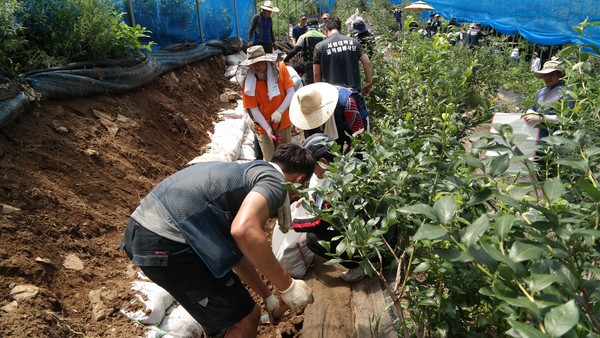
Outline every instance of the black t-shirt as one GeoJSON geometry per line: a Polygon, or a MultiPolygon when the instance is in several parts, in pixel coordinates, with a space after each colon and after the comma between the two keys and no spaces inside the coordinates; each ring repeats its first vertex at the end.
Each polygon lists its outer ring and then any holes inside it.
{"type": "Polygon", "coordinates": [[[330,84],[341,85],[352,88],[359,91],[362,89],[360,73],[359,59],[364,52],[363,48],[358,40],[338,33],[334,33],[329,37],[316,45],[314,52],[314,63],[320,65],[321,69],[321,80],[330,84]]]}

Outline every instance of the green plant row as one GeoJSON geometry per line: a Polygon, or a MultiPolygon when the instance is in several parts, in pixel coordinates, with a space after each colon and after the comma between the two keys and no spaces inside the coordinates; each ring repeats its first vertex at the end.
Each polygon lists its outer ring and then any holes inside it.
{"type": "MultiPolygon", "coordinates": [[[[328,264],[338,263],[344,251],[359,260],[365,271],[383,278],[370,262],[378,259],[396,269],[398,278],[390,289],[399,318],[397,325],[400,337],[597,337],[600,333],[599,248],[597,239],[600,234],[600,148],[598,124],[600,78],[596,77],[598,62],[583,45],[569,45],[559,54],[567,65],[566,80],[576,104],[574,110],[558,103],[559,122],[540,148],[553,163],[544,170],[520,153],[517,145],[520,141],[509,126],[496,126],[501,134],[493,135],[485,125],[498,107],[496,97],[500,87],[511,88],[530,98],[544,84],[530,73],[526,63],[510,63],[505,55],[499,55],[490,47],[468,50],[449,44],[448,37],[440,34],[428,39],[416,32],[379,37],[377,52],[372,61],[380,81],[368,99],[373,132],[356,139],[350,152],[337,157],[326,176],[334,186],[317,188],[317,193],[331,204],[330,208],[315,212],[342,231],[341,242],[328,264]],[[400,235],[397,245],[385,242],[382,235],[392,226],[397,227],[400,235]],[[510,163],[523,165],[528,175],[507,173],[510,163]],[[502,156],[486,157],[489,150],[504,152],[502,156]]],[[[575,28],[582,35],[589,22],[575,28]]]]}

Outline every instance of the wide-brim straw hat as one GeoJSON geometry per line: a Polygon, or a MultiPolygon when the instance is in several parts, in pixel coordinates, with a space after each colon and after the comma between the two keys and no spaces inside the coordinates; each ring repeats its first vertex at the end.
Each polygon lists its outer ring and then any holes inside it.
{"type": "Polygon", "coordinates": [[[241,62],[240,65],[244,66],[248,66],[261,61],[276,62],[277,58],[276,54],[269,53],[269,54],[265,53],[264,49],[262,45],[258,45],[256,46],[252,46],[247,49],[247,59],[241,62]]]}
{"type": "Polygon", "coordinates": [[[537,71],[534,71],[534,75],[538,78],[542,78],[545,74],[549,74],[553,72],[560,72],[561,77],[562,76],[564,75],[564,69],[561,61],[556,59],[552,59],[546,62],[545,62],[542,69],[537,71]]]}
{"type": "Polygon", "coordinates": [[[265,1],[260,7],[261,9],[273,12],[279,12],[279,9],[273,5],[272,1],[265,1]]]}
{"type": "Polygon", "coordinates": [[[338,100],[338,89],[333,85],[323,82],[318,82],[303,87],[296,91],[293,97],[289,110],[290,120],[294,126],[303,130],[308,130],[316,128],[324,124],[334,113],[338,100]]]}

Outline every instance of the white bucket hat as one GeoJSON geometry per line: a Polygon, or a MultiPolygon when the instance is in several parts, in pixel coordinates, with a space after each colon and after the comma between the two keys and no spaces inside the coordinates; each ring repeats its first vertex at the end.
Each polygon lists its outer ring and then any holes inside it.
{"type": "Polygon", "coordinates": [[[275,62],[278,59],[276,54],[266,54],[262,45],[258,45],[256,46],[252,46],[247,49],[247,59],[241,62],[240,65],[244,66],[248,66],[261,61],[275,62]]]}
{"type": "Polygon", "coordinates": [[[265,1],[260,7],[261,9],[273,12],[279,12],[279,9],[276,7],[274,7],[272,1],[265,1]]]}
{"type": "Polygon", "coordinates": [[[564,69],[562,63],[559,59],[553,58],[552,59],[544,63],[543,68],[540,70],[534,72],[534,75],[538,78],[542,78],[544,74],[549,74],[553,72],[560,72],[561,76],[561,78],[564,74],[564,69]]]}
{"type": "Polygon", "coordinates": [[[334,113],[338,100],[338,91],[335,86],[324,82],[318,82],[303,87],[294,93],[289,110],[290,119],[293,125],[304,130],[308,130],[316,128],[324,124],[334,113]]]}

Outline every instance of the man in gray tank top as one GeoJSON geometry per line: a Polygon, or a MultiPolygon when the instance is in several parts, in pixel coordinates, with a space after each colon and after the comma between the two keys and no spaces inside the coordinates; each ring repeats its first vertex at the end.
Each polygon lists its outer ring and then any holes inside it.
{"type": "Polygon", "coordinates": [[[256,334],[261,313],[242,281],[263,298],[272,323],[280,306],[279,300],[273,295],[256,270],[281,291],[281,299],[292,309],[300,308],[313,301],[312,290],[301,280],[292,279],[273,255],[263,227],[269,218],[277,215],[277,210],[283,205],[288,193],[283,186],[284,182],[303,183],[309,179],[315,167],[315,161],[309,152],[297,144],[289,143],[278,146],[271,162],[257,161],[242,164],[233,162],[217,162],[201,163],[185,168],[166,178],[152,189],[132,214],[121,245],[134,265],[138,265],[147,277],[170,293],[203,327],[207,335],[230,337],[256,334]]]}

